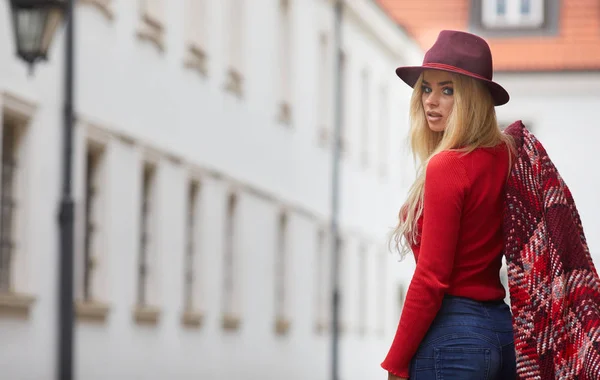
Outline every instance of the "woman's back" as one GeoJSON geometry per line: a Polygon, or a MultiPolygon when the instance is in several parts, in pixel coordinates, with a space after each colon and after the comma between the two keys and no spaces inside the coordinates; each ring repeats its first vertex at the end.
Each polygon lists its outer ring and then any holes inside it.
{"type": "MultiPolygon", "coordinates": [[[[467,154],[459,152],[442,152],[435,157],[433,165],[460,166],[457,170],[448,170],[440,171],[442,178],[428,178],[428,182],[434,182],[446,191],[451,191],[458,186],[465,189],[465,196],[462,207],[455,254],[442,264],[453,267],[449,288],[447,294],[466,297],[482,301],[497,300],[505,298],[505,291],[499,279],[503,246],[503,237],[502,233],[504,188],[509,166],[508,148],[503,144],[493,148],[479,148],[467,154]]],[[[445,223],[445,215],[438,215],[437,210],[432,210],[427,213],[433,222],[445,223]]],[[[417,260],[420,253],[420,246],[414,246],[413,251],[417,260]]],[[[422,230],[423,217],[419,224],[422,230]]],[[[438,240],[438,244],[445,244],[438,240]]]]}
{"type": "MultiPolygon", "coordinates": [[[[464,168],[466,176],[454,178],[447,177],[446,181],[463,180],[467,181],[456,251],[453,263],[448,261],[447,265],[453,265],[453,270],[447,294],[465,297],[481,301],[499,300],[505,298],[505,291],[500,281],[499,276],[503,246],[503,236],[502,232],[503,214],[504,188],[509,166],[508,148],[503,144],[493,148],[479,148],[467,154],[456,152],[445,152],[444,154],[455,155],[460,163],[464,168]]],[[[435,209],[431,215],[436,214],[435,209]]]]}

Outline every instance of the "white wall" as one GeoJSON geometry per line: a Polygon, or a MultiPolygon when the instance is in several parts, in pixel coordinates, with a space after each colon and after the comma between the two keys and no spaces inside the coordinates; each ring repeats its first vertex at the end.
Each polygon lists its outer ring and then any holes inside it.
{"type": "Polygon", "coordinates": [[[499,120],[509,122],[521,120],[529,127],[544,146],[572,193],[580,215],[590,250],[596,266],[600,265],[600,200],[596,190],[600,185],[600,172],[594,167],[597,161],[596,152],[596,142],[600,137],[600,131],[595,120],[595,112],[600,101],[600,73],[540,73],[536,74],[499,74],[495,79],[506,87],[512,98],[507,105],[497,108],[499,120]]]}
{"type": "MultiPolygon", "coordinates": [[[[135,35],[139,14],[137,1],[113,1],[114,19],[108,19],[93,6],[77,6],[76,78],[76,168],[81,175],[84,138],[90,126],[107,133],[105,193],[106,245],[102,264],[107,281],[102,291],[111,310],[105,324],[77,323],[75,348],[78,379],[197,379],[226,379],[240,377],[251,379],[327,379],[329,374],[330,349],[329,336],[315,334],[314,295],[317,227],[327,222],[329,212],[331,151],[318,142],[316,111],[318,34],[324,28],[332,34],[333,11],[327,1],[293,1],[293,126],[276,123],[275,68],[276,0],[253,1],[244,19],[244,97],[240,100],[223,90],[226,69],[223,56],[224,1],[209,1],[208,76],[183,68],[183,1],[168,1],[164,53],[135,35]],[[159,226],[156,287],[161,316],[157,326],[140,326],[133,321],[137,271],[141,156],[150,147],[161,156],[158,170],[159,226]],[[202,175],[200,273],[202,305],[206,320],[199,330],[185,329],[180,322],[183,300],[185,185],[190,165],[210,169],[202,175]],[[241,262],[241,329],[232,333],[221,330],[223,232],[227,190],[238,189],[240,229],[236,236],[241,262]],[[276,218],[280,205],[290,206],[291,254],[290,334],[280,337],[273,333],[276,218]]],[[[381,257],[387,260],[384,310],[370,308],[366,335],[360,336],[355,325],[356,294],[345,294],[343,319],[347,327],[340,350],[343,379],[350,380],[385,376],[379,365],[393,336],[398,318],[396,281],[410,272],[410,264],[397,265],[393,255],[385,253],[385,240],[394,223],[410,174],[403,144],[409,91],[395,76],[393,69],[421,53],[371,2],[355,0],[344,29],[345,48],[350,58],[349,115],[359,108],[359,71],[366,65],[371,73],[374,97],[380,85],[389,86],[389,170],[385,178],[378,175],[376,166],[363,167],[359,164],[356,132],[345,157],[342,176],[342,227],[349,249],[342,254],[352,257],[349,266],[358,273],[356,249],[360,240],[369,243],[367,303],[375,306],[377,289],[376,264],[381,257]],[[385,313],[385,329],[380,332],[379,313],[385,313]]],[[[54,377],[56,351],[58,250],[56,215],[61,177],[63,29],[56,36],[48,62],[36,66],[33,76],[14,55],[13,34],[7,2],[0,2],[0,93],[15,95],[37,104],[27,132],[27,188],[24,202],[27,240],[24,267],[19,274],[19,290],[37,297],[28,319],[0,318],[0,364],[7,379],[43,380],[54,377]]],[[[75,179],[76,202],[82,202],[82,177],[75,179]]],[[[372,98],[373,125],[377,123],[377,97],[372,98]]]]}

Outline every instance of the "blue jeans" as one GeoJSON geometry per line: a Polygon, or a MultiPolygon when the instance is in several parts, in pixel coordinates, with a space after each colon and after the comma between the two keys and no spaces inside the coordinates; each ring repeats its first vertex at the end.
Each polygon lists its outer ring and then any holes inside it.
{"type": "Polygon", "coordinates": [[[516,379],[516,363],[511,313],[508,305],[504,302],[486,303],[460,297],[445,296],[441,308],[411,362],[410,380],[512,380],[516,379]]]}

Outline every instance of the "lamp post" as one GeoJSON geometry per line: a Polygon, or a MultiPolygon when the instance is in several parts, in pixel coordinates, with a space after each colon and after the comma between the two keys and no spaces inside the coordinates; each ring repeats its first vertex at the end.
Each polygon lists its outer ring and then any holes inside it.
{"type": "Polygon", "coordinates": [[[73,201],[71,192],[72,172],[73,130],[73,67],[74,45],[73,37],[74,31],[73,18],[74,0],[10,0],[13,22],[16,50],[17,55],[30,65],[30,71],[36,62],[47,59],[47,54],[56,30],[64,18],[66,24],[65,45],[63,131],[63,176],[59,216],[60,230],[59,297],[59,319],[57,380],[73,380],[73,229],[74,224],[73,201]]]}
{"type": "Polygon", "coordinates": [[[332,345],[331,380],[339,380],[339,364],[340,318],[340,286],[339,273],[340,251],[339,222],[340,177],[341,145],[341,134],[343,119],[343,79],[342,75],[344,74],[342,57],[343,53],[342,48],[342,24],[344,8],[344,0],[336,0],[334,12],[335,30],[334,28],[335,70],[334,86],[335,90],[335,116],[333,140],[332,165],[331,213],[331,226],[330,226],[332,241],[332,266],[331,270],[332,278],[332,307],[331,311],[332,321],[332,345]]]}

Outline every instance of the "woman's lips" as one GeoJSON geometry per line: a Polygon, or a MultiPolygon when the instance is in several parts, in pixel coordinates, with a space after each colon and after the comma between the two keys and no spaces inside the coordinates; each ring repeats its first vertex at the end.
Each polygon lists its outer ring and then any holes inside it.
{"type": "Polygon", "coordinates": [[[440,121],[441,119],[442,121],[442,115],[439,113],[431,111],[428,111],[426,114],[428,122],[429,121],[435,123],[440,121]]]}

